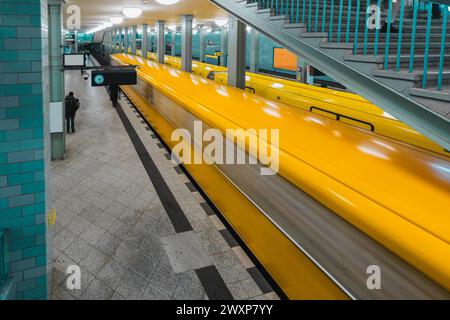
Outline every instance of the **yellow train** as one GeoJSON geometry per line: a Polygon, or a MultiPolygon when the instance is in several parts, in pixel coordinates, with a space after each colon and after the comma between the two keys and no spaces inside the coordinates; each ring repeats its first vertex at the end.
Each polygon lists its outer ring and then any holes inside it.
{"type": "MultiPolygon", "coordinates": [[[[246,90],[261,96],[277,101],[354,126],[370,131],[434,152],[449,156],[449,152],[440,146],[389,114],[358,95],[351,93],[308,85],[285,79],[273,77],[266,75],[248,72],[246,79],[246,90]]],[[[210,79],[223,84],[227,84],[227,68],[194,61],[192,73],[210,79]]],[[[165,64],[181,70],[181,58],[165,55],[165,64]]],[[[147,58],[152,60],[156,60],[156,54],[149,52],[147,58]]],[[[137,55],[142,57],[142,52],[137,49],[137,55]]]]}
{"type": "MultiPolygon", "coordinates": [[[[139,65],[137,85],[121,87],[129,98],[170,147],[174,147],[179,141],[173,141],[171,135],[174,129],[181,128],[192,130],[195,121],[202,121],[206,127],[219,129],[224,136],[227,129],[280,129],[279,170],[273,176],[260,176],[257,169],[263,165],[184,164],[186,168],[286,294],[293,299],[323,299],[450,298],[450,218],[447,211],[450,206],[450,164],[447,157],[434,153],[428,153],[393,140],[316,114],[221,84],[131,55],[117,54],[112,57],[114,63],[139,65]],[[378,268],[382,273],[382,288],[372,291],[368,284],[368,273],[378,268]]],[[[243,148],[250,154],[255,146],[248,141],[243,148]]]]}

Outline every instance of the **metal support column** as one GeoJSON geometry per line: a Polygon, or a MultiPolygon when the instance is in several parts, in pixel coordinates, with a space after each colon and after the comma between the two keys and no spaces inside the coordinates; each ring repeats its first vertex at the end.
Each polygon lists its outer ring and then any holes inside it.
{"type": "Polygon", "coordinates": [[[298,57],[297,64],[297,81],[301,82],[306,84],[308,79],[308,66],[306,62],[300,57],[298,57]]]}
{"type": "Polygon", "coordinates": [[[205,51],[206,47],[205,38],[206,31],[203,26],[202,28],[199,29],[199,43],[200,41],[199,58],[202,63],[203,62],[205,61],[205,51]]]}
{"type": "Polygon", "coordinates": [[[124,36],[124,53],[128,54],[129,44],[129,27],[125,27],[124,36]]]}
{"type": "Polygon", "coordinates": [[[182,70],[188,72],[192,72],[192,31],[193,15],[184,15],[182,23],[182,47],[181,54],[182,66],[182,70]]]}
{"type": "Polygon", "coordinates": [[[149,41],[148,28],[148,24],[143,24],[142,40],[141,44],[142,56],[145,60],[147,58],[147,54],[149,49],[149,41]]]}
{"type": "Polygon", "coordinates": [[[74,31],[74,52],[77,53],[78,53],[78,31],[74,31]]]}
{"type": "Polygon", "coordinates": [[[137,46],[136,41],[137,43],[137,28],[136,26],[132,26],[131,37],[131,53],[134,55],[136,55],[136,50],[137,46]]]}
{"type": "Polygon", "coordinates": [[[245,88],[246,58],[246,26],[243,22],[233,17],[230,20],[230,27],[228,43],[228,85],[243,89],[245,88]]]}
{"type": "Polygon", "coordinates": [[[227,65],[228,47],[228,29],[225,27],[221,29],[221,52],[220,65],[224,67],[228,66],[227,65]]]}
{"type": "Polygon", "coordinates": [[[123,52],[123,41],[122,32],[122,28],[119,28],[119,32],[118,37],[119,35],[118,44],[118,52],[121,53],[123,52]]]}
{"type": "Polygon", "coordinates": [[[51,154],[52,160],[63,159],[66,151],[65,133],[65,117],[64,98],[65,94],[64,79],[64,74],[62,62],[63,51],[62,46],[64,34],[63,35],[62,12],[62,0],[50,0],[48,3],[49,39],[49,81],[50,113],[51,149],[51,154]]]}
{"type": "Polygon", "coordinates": [[[172,31],[171,34],[171,54],[172,56],[176,56],[176,31],[172,31]]]}
{"type": "Polygon", "coordinates": [[[250,59],[250,70],[251,72],[256,73],[260,70],[258,69],[259,59],[259,33],[255,28],[251,28],[251,38],[250,59]]]}
{"type": "Polygon", "coordinates": [[[157,39],[157,62],[161,64],[164,64],[165,50],[165,36],[164,29],[165,21],[159,20],[156,25],[157,39]]]}

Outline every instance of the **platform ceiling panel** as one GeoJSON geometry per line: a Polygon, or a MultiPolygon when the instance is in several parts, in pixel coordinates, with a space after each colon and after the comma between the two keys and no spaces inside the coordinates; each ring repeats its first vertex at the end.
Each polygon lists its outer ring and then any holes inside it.
{"type": "Polygon", "coordinates": [[[110,21],[110,17],[122,16],[122,7],[141,7],[143,11],[142,15],[135,19],[126,19],[121,25],[126,26],[139,25],[145,23],[152,25],[158,20],[164,20],[172,24],[181,22],[181,16],[187,14],[193,14],[198,23],[214,20],[216,18],[222,18],[228,15],[219,8],[212,4],[207,0],[182,0],[178,3],[174,5],[163,5],[153,0],[144,1],[140,0],[67,0],[65,7],[75,4],[81,8],[81,12],[82,30],[88,30],[94,28],[103,23],[110,21]]]}

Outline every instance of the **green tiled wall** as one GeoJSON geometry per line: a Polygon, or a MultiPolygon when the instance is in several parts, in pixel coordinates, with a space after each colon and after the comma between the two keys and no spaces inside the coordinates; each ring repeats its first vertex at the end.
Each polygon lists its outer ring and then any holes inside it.
{"type": "Polygon", "coordinates": [[[0,229],[8,229],[10,233],[10,246],[8,254],[8,264],[10,275],[14,276],[16,281],[16,299],[46,299],[48,290],[47,240],[46,213],[48,206],[49,156],[48,79],[47,0],[0,0],[0,229]]]}

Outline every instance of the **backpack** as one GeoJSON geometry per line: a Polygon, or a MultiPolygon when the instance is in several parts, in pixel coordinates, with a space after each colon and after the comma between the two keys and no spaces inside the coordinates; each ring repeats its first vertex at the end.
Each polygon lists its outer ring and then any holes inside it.
{"type": "Polygon", "coordinates": [[[78,99],[76,99],[73,101],[74,105],[74,110],[77,111],[80,107],[80,103],[78,99]]]}

